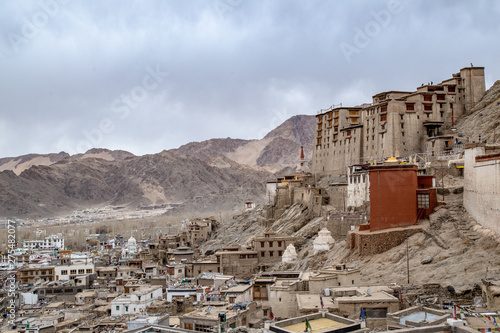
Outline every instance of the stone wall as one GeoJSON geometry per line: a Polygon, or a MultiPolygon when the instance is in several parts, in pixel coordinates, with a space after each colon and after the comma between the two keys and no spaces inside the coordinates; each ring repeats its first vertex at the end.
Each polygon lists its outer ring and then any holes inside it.
{"type": "Polygon", "coordinates": [[[367,231],[355,231],[349,232],[347,239],[347,244],[351,250],[357,250],[360,255],[370,255],[384,252],[404,242],[409,237],[423,230],[422,226],[413,226],[405,228],[398,228],[382,230],[373,232],[367,231]]]}
{"type": "Polygon", "coordinates": [[[327,229],[331,232],[331,236],[337,241],[345,239],[352,226],[356,227],[367,222],[367,215],[361,214],[330,214],[327,223],[327,229]]]}

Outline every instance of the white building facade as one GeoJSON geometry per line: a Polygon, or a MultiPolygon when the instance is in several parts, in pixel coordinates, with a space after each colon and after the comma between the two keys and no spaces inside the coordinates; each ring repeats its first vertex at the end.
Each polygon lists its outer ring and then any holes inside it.
{"type": "Polygon", "coordinates": [[[23,240],[23,248],[26,250],[40,250],[57,249],[61,250],[64,249],[64,238],[62,238],[62,235],[50,235],[41,240],[23,240]]]}
{"type": "Polygon", "coordinates": [[[127,314],[138,314],[145,313],[145,309],[152,304],[154,300],[162,298],[162,286],[153,286],[151,287],[142,288],[128,295],[123,295],[116,298],[111,302],[111,316],[119,316],[127,314]]]}
{"type": "Polygon", "coordinates": [[[72,280],[81,275],[90,274],[95,274],[95,265],[92,263],[84,264],[86,263],[79,263],[81,264],[63,265],[55,266],[54,271],[55,269],[55,280],[72,280]]]}

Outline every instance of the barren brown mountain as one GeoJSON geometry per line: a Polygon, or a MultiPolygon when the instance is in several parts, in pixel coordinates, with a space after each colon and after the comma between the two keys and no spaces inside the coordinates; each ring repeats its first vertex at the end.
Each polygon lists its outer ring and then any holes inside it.
{"type": "Polygon", "coordinates": [[[190,143],[178,149],[145,156],[135,156],[129,152],[103,149],[92,149],[83,154],[70,156],[65,153],[46,155],[30,155],[3,159],[4,172],[0,172],[0,217],[49,216],[74,209],[107,204],[133,207],[156,204],[176,204],[174,212],[228,210],[242,207],[244,201],[264,202],[265,182],[274,178],[272,171],[297,165],[301,144],[311,148],[314,126],[310,124],[314,116],[295,116],[285,122],[261,140],[214,139],[198,143],[190,143]],[[248,156],[255,156],[247,163],[243,163],[248,156]]]}

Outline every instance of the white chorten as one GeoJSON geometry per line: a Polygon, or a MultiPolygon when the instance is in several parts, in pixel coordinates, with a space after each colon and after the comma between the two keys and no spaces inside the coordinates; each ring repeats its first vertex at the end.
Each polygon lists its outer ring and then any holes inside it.
{"type": "Polygon", "coordinates": [[[330,250],[330,248],[334,243],[335,242],[331,235],[330,231],[328,231],[326,227],[325,227],[318,232],[318,237],[314,240],[313,244],[314,252],[316,253],[320,251],[326,251],[330,250]]]}
{"type": "Polygon", "coordinates": [[[137,244],[136,239],[132,236],[128,239],[127,246],[128,254],[135,254],[137,251],[137,244]]]}
{"type": "Polygon", "coordinates": [[[297,255],[296,250],[293,244],[289,244],[285,250],[282,256],[282,262],[284,263],[288,263],[293,262],[297,260],[297,255]]]}

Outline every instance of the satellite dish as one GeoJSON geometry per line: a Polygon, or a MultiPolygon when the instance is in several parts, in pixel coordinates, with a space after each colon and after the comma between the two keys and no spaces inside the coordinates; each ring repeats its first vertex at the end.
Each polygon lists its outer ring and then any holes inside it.
{"type": "Polygon", "coordinates": [[[367,297],[368,295],[369,297],[371,290],[369,287],[366,292],[367,293],[367,297]]]}
{"type": "Polygon", "coordinates": [[[207,307],[206,312],[209,313],[210,313],[211,309],[211,307],[207,307]]]}

